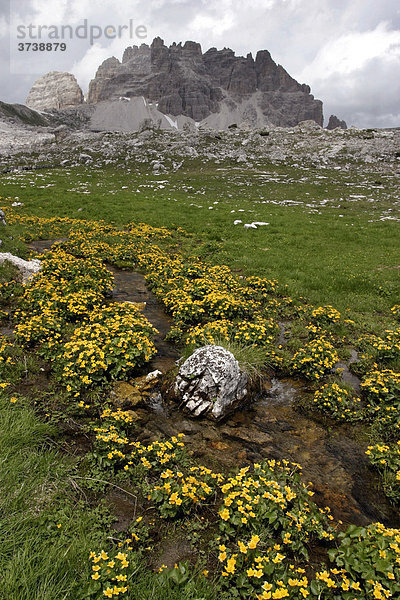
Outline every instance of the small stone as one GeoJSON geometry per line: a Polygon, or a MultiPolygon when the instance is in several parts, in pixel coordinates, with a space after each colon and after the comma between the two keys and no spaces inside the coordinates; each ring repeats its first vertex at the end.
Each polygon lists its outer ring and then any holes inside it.
{"type": "Polygon", "coordinates": [[[220,451],[224,451],[230,449],[230,446],[223,442],[219,441],[217,442],[211,442],[210,445],[213,448],[220,451]]]}
{"type": "Polygon", "coordinates": [[[162,372],[160,370],[156,370],[147,374],[145,378],[147,382],[157,380],[162,376],[162,372]]]}

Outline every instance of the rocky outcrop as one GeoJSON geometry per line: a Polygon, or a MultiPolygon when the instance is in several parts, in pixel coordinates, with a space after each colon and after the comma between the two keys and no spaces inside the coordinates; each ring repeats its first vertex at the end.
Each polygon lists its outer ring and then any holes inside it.
{"type": "Polygon", "coordinates": [[[208,414],[216,419],[220,419],[233,410],[247,395],[247,375],[241,371],[238,363],[232,353],[219,346],[209,345],[196,350],[185,362],[181,367],[175,381],[175,393],[187,410],[197,417],[208,414]]]}
{"type": "Polygon", "coordinates": [[[328,126],[327,124],[326,129],[331,130],[335,130],[333,129],[340,128],[345,130],[347,129],[347,125],[345,121],[343,120],[339,120],[337,116],[335,115],[331,115],[329,119],[328,126]]]}
{"type": "Polygon", "coordinates": [[[24,260],[19,257],[15,256],[8,252],[4,253],[0,253],[0,265],[7,261],[16,267],[21,273],[23,282],[27,281],[30,278],[35,274],[39,272],[41,268],[41,263],[38,259],[33,259],[29,261],[24,260]]]}
{"type": "Polygon", "coordinates": [[[280,126],[293,126],[302,121],[311,119],[323,126],[322,103],[311,95],[309,86],[300,84],[291,77],[282,66],[276,64],[267,50],[259,51],[254,59],[251,53],[244,57],[237,57],[231,49],[219,50],[212,48],[203,54],[200,45],[194,42],[178,43],[167,47],[160,38],[155,38],[150,47],[146,44],[125,49],[121,63],[116,57],[108,58],[99,68],[94,79],[90,83],[88,99],[90,103],[142,96],[154,104],[162,113],[175,116],[184,115],[198,122],[229,107],[234,111],[244,103],[251,104],[248,120],[260,122],[259,112],[265,121],[280,126]]]}
{"type": "Polygon", "coordinates": [[[53,71],[42,76],[36,80],[32,87],[26,100],[26,105],[31,108],[37,110],[49,110],[53,109],[60,110],[82,104],[84,100],[83,93],[77,82],[75,76],[69,73],[53,71]]]}

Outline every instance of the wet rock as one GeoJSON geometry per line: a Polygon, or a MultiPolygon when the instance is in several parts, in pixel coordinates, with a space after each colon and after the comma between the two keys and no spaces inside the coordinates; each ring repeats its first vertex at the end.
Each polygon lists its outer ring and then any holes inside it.
{"type": "Polygon", "coordinates": [[[161,419],[156,423],[154,424],[155,430],[164,437],[169,438],[170,438],[175,435],[176,432],[174,428],[173,424],[172,424],[166,420],[161,420],[161,419]]]}
{"type": "Polygon", "coordinates": [[[162,396],[160,392],[155,392],[149,396],[146,403],[149,409],[150,408],[155,414],[163,416],[167,416],[167,412],[163,402],[163,400],[162,396]]]}
{"type": "Polygon", "coordinates": [[[262,431],[254,429],[244,428],[225,427],[222,431],[223,434],[231,438],[242,441],[248,443],[254,443],[261,446],[271,443],[273,439],[271,435],[262,431]]]}
{"type": "Polygon", "coordinates": [[[15,256],[8,252],[4,253],[0,253],[0,265],[6,261],[16,266],[21,273],[23,282],[27,281],[30,278],[35,274],[39,272],[41,268],[41,263],[38,259],[33,259],[29,261],[24,260],[19,257],[15,256]]]}
{"type": "Polygon", "coordinates": [[[243,451],[238,452],[236,456],[237,460],[239,464],[246,460],[247,458],[247,451],[245,450],[241,450],[243,451]]]}
{"type": "Polygon", "coordinates": [[[114,387],[110,395],[110,399],[113,405],[118,408],[134,408],[140,406],[144,401],[144,397],[141,391],[137,387],[130,384],[126,382],[117,382],[114,387]]]}
{"type": "Polygon", "coordinates": [[[162,407],[162,401],[158,392],[151,394],[158,385],[162,375],[161,371],[156,370],[144,376],[136,378],[130,383],[122,381],[115,383],[114,388],[111,393],[110,399],[114,405],[119,408],[131,408],[148,406],[153,409],[153,404],[162,407]]]}
{"type": "Polygon", "coordinates": [[[180,422],[180,432],[184,433],[186,435],[191,435],[197,433],[199,430],[199,426],[196,424],[192,422],[184,420],[180,422]]]}
{"type": "Polygon", "coordinates": [[[213,449],[215,449],[219,451],[225,451],[231,448],[229,445],[229,444],[219,441],[215,441],[217,442],[211,442],[210,445],[213,449]]]}
{"type": "Polygon", "coordinates": [[[152,382],[153,383],[158,381],[162,375],[162,373],[160,370],[156,370],[149,373],[145,376],[145,382],[148,383],[152,382]]]}
{"type": "Polygon", "coordinates": [[[247,394],[247,375],[241,371],[238,362],[230,352],[219,346],[208,345],[197,350],[189,357],[181,367],[175,381],[174,391],[186,409],[196,417],[208,415],[216,419],[222,418],[237,407],[247,394]]]}

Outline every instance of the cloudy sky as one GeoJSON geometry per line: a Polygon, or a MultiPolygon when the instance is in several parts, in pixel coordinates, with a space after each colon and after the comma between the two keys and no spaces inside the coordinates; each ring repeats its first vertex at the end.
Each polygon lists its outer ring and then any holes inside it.
{"type": "MultiPolygon", "coordinates": [[[[23,103],[34,80],[40,75],[51,70],[64,70],[74,73],[85,94],[100,62],[113,55],[121,59],[124,48],[131,44],[150,43],[155,36],[161,36],[168,43],[190,40],[200,41],[204,52],[211,47],[231,47],[238,56],[268,48],[274,59],[301,83],[309,84],[315,97],[323,100],[325,120],[333,113],[351,125],[362,127],[383,127],[400,126],[400,0],[66,0],[0,0],[0,69],[1,75],[0,100],[23,103]],[[65,39],[66,51],[18,51],[18,42],[37,42],[38,26],[53,26],[53,36],[64,25],[76,30],[85,20],[89,29],[92,25],[96,36],[101,28],[103,32],[91,45],[89,39],[65,39]],[[112,40],[113,31],[118,32],[118,26],[131,25],[131,32],[126,29],[112,40]],[[108,29],[109,38],[103,33],[108,25],[116,29],[108,29]],[[34,27],[30,34],[27,28],[31,23],[34,27]]],[[[47,39],[42,28],[43,41],[57,41],[47,39]]]]}

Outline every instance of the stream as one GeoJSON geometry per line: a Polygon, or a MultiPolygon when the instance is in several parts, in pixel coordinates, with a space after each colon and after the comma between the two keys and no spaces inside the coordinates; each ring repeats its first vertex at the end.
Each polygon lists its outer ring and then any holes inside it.
{"type": "MultiPolygon", "coordinates": [[[[285,459],[301,464],[305,481],[313,482],[314,500],[319,506],[329,506],[335,519],[343,521],[344,525],[352,524],[365,525],[374,521],[379,521],[390,527],[400,527],[400,517],[398,512],[388,501],[380,488],[380,479],[371,467],[365,454],[366,442],[357,441],[357,432],[353,426],[334,423],[329,427],[297,409],[300,400],[307,391],[306,382],[293,379],[272,379],[251,403],[221,422],[216,423],[207,419],[195,420],[181,411],[176,403],[162,399],[161,394],[152,398],[147,407],[134,409],[138,419],[139,431],[136,439],[142,442],[149,442],[162,437],[170,437],[179,433],[185,433],[185,444],[189,453],[211,468],[224,471],[266,459],[285,459]]],[[[173,320],[165,313],[161,304],[147,287],[145,279],[140,273],[120,270],[110,267],[115,279],[113,300],[146,303],[143,313],[159,332],[154,341],[158,352],[146,369],[146,373],[158,369],[164,373],[176,367],[176,362],[180,355],[175,346],[164,340],[173,320]]],[[[39,252],[49,248],[53,242],[39,241],[30,246],[39,252]]],[[[353,377],[345,364],[348,380],[353,377]]],[[[358,384],[355,377],[353,383],[358,384]]]]}

